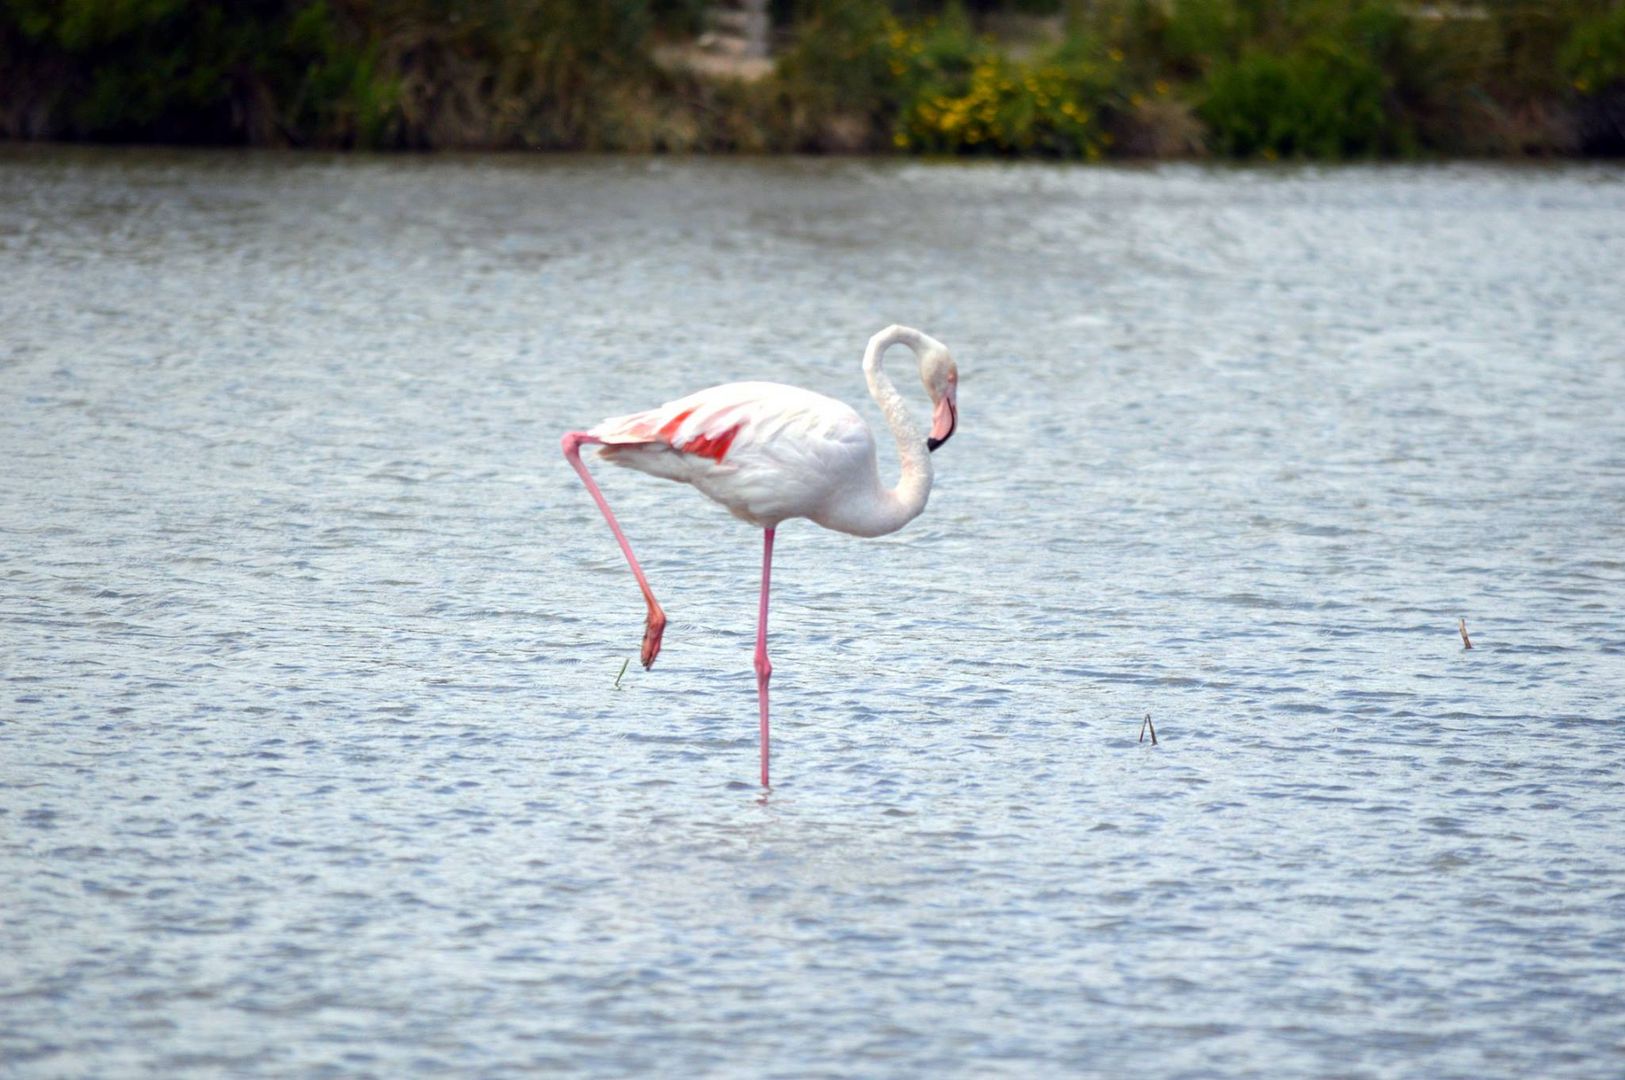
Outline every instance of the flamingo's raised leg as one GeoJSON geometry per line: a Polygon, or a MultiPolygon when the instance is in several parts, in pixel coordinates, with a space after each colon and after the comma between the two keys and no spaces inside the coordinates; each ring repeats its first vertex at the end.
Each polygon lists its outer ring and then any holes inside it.
{"type": "MultiPolygon", "coordinates": [[[[665,614],[655,598],[643,572],[604,497],[583,463],[579,448],[584,444],[600,444],[603,440],[582,432],[571,432],[562,436],[561,445],[564,455],[581,477],[609,525],[635,576],[648,606],[646,625],[640,655],[641,662],[646,669],[651,667],[660,650],[663,632],[667,621],[665,614]]],[[[764,703],[764,729],[765,733],[765,707],[764,703]]]]}
{"type": "Polygon", "coordinates": [[[766,642],[772,552],[775,533],[773,527],[764,531],[764,548],[758,630],[754,664],[757,677],[759,697],[761,785],[769,788],[769,765],[770,753],[768,684],[773,670],[767,653],[766,642]]]}

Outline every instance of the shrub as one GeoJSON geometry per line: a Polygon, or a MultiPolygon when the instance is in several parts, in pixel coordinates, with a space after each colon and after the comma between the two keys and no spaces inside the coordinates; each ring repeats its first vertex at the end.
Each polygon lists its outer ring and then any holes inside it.
{"type": "Polygon", "coordinates": [[[230,13],[223,5],[192,0],[10,0],[8,11],[0,15],[0,67],[27,102],[9,101],[0,118],[0,134],[21,127],[16,133],[116,140],[147,139],[182,142],[220,141],[242,132],[264,137],[275,130],[277,118],[267,103],[285,92],[311,58],[292,37],[287,4],[261,2],[230,13]]]}
{"type": "Polygon", "coordinates": [[[849,129],[837,141],[854,144],[832,148],[847,149],[874,148],[901,104],[901,83],[890,38],[900,28],[883,6],[858,0],[826,0],[815,14],[799,23],[793,47],[778,60],[776,80],[789,114],[789,139],[796,148],[822,149],[841,127],[849,129]]]}
{"type": "Polygon", "coordinates": [[[1210,149],[1230,155],[1334,158],[1402,154],[1421,148],[1456,153],[1625,152],[1625,0],[1483,0],[1478,4],[1417,4],[1404,0],[772,0],[776,19],[794,30],[773,74],[756,82],[657,67],[649,52],[655,39],[685,38],[703,26],[706,0],[0,0],[0,137],[392,147],[901,150],[912,152],[1094,157],[1113,151],[1166,157],[1210,149]],[[969,13],[1042,15],[1043,23],[989,20],[1013,35],[1002,45],[981,35],[969,13]]]}
{"type": "MultiPolygon", "coordinates": [[[[649,0],[388,0],[330,5],[326,0],[9,0],[0,11],[0,73],[23,90],[0,105],[0,134],[100,139],[384,146],[584,146],[613,144],[614,134],[660,85],[644,45],[654,21],[649,0]]],[[[631,128],[647,127],[640,115],[631,128]]]]}
{"type": "Polygon", "coordinates": [[[1198,113],[1210,130],[1210,140],[1217,151],[1240,156],[1342,158],[1410,153],[1417,147],[1409,117],[1437,94],[1425,75],[1431,65],[1415,31],[1415,19],[1387,0],[1372,0],[1351,7],[1328,3],[1302,5],[1287,16],[1257,27],[1258,41],[1235,60],[1214,65],[1199,92],[1198,113]]]}
{"type": "Polygon", "coordinates": [[[941,153],[1041,154],[1049,156],[1099,158],[1110,141],[1101,122],[1110,79],[1089,64],[1044,62],[1023,65],[992,53],[979,59],[959,87],[923,91],[903,116],[895,140],[897,145],[941,153]]]}
{"type": "Polygon", "coordinates": [[[1614,83],[1625,81],[1625,5],[1581,21],[1569,34],[1558,54],[1559,70],[1581,94],[1595,94],[1609,89],[1614,83]]]}
{"type": "Polygon", "coordinates": [[[1579,97],[1576,122],[1579,147],[1587,153],[1612,156],[1625,155],[1625,5],[1583,21],[1573,29],[1560,51],[1558,65],[1579,97]]]}
{"type": "Polygon", "coordinates": [[[1144,29],[1140,37],[1147,42],[1169,75],[1189,77],[1205,74],[1214,64],[1236,60],[1241,44],[1253,37],[1251,19],[1233,0],[1182,0],[1165,9],[1166,15],[1144,29]]]}
{"type": "Polygon", "coordinates": [[[1198,113],[1209,127],[1214,147],[1224,153],[1240,156],[1340,158],[1376,154],[1394,149],[1395,138],[1384,105],[1382,71],[1366,57],[1326,40],[1303,45],[1282,57],[1257,51],[1214,71],[1198,113]]]}

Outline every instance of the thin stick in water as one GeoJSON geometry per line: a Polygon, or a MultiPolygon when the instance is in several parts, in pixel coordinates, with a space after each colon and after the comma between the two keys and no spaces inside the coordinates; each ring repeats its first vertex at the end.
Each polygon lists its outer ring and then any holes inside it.
{"type": "Polygon", "coordinates": [[[623,665],[615,680],[613,688],[619,690],[622,679],[629,665],[629,657],[623,661],[623,665]]]}
{"type": "Polygon", "coordinates": [[[1464,617],[1459,619],[1459,630],[1465,649],[1471,650],[1473,647],[1468,635],[1464,617]]]}
{"type": "Polygon", "coordinates": [[[1154,726],[1149,713],[1147,713],[1142,724],[1142,728],[1138,742],[1143,743],[1147,730],[1149,729],[1153,745],[1157,745],[1157,738],[1154,726]]]}

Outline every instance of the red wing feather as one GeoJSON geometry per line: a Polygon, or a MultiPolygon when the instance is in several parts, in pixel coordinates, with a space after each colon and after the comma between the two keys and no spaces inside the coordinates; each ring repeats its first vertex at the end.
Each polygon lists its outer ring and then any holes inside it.
{"type": "Polygon", "coordinates": [[[690,408],[675,415],[662,426],[656,433],[659,439],[675,446],[673,440],[680,426],[696,409],[690,408]]]}
{"type": "Polygon", "coordinates": [[[665,408],[606,421],[592,431],[611,445],[631,445],[637,443],[663,443],[678,452],[707,458],[721,463],[744,425],[743,419],[719,430],[694,432],[693,427],[713,426],[720,417],[702,415],[697,421],[690,423],[695,413],[702,412],[701,406],[691,406],[667,415],[661,415],[665,408]],[[692,433],[683,438],[679,434],[686,423],[692,433]]]}
{"type": "Polygon", "coordinates": [[[720,464],[744,423],[737,423],[716,436],[696,435],[678,448],[681,452],[710,458],[720,464]]]}

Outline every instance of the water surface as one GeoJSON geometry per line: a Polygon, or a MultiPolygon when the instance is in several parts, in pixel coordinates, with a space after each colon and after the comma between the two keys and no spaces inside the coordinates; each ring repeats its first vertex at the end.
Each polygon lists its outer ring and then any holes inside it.
{"type": "Polygon", "coordinates": [[[1135,169],[508,157],[431,159],[9,150],[0,159],[0,1059],[20,1076],[571,1075],[1617,1076],[1625,1057],[1625,337],[1625,174],[1616,168],[1135,169]],[[642,602],[606,529],[557,450],[558,433],[725,380],[767,377],[842,396],[879,424],[858,369],[864,340],[896,320],[948,341],[962,370],[961,420],[925,515],[897,536],[863,542],[792,522],[780,530],[774,582],[775,790],[755,789],[754,615],[760,537],[691,491],[628,472],[600,471],[673,621],[654,671],[637,670],[642,602]]]}

